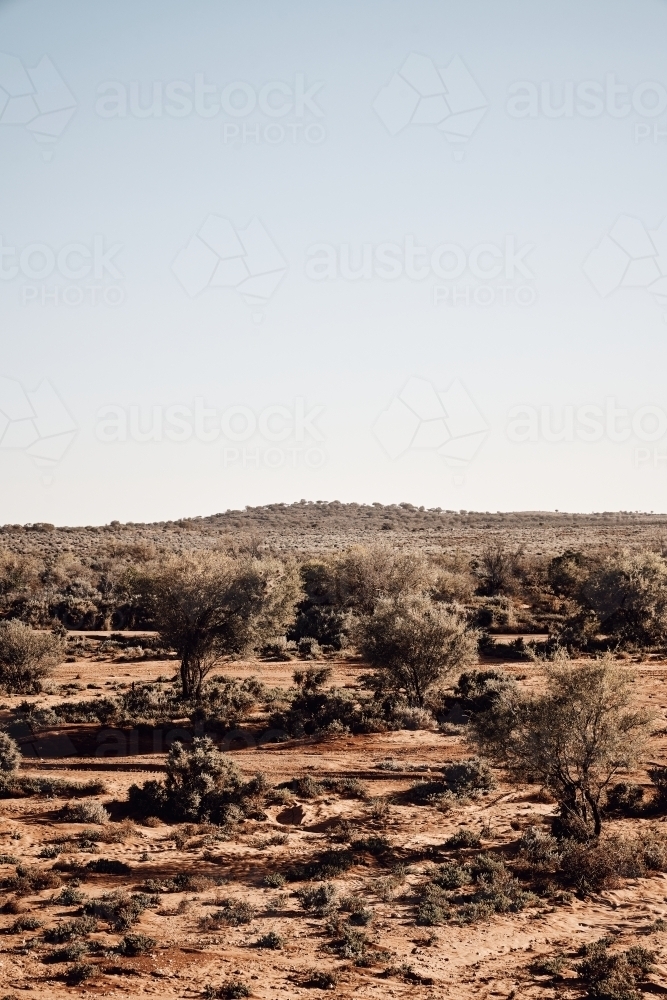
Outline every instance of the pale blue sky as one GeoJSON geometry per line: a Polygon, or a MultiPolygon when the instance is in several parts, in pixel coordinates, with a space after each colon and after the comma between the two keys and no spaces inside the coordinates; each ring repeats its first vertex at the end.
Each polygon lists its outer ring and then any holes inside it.
{"type": "Polygon", "coordinates": [[[667,271],[667,240],[649,234],[666,218],[667,114],[667,6],[662,0],[566,2],[242,2],[15,2],[0,5],[0,103],[0,235],[2,239],[0,403],[0,522],[96,523],[164,519],[298,498],[398,502],[467,509],[667,510],[667,422],[665,379],[667,292],[654,282],[667,271]],[[437,124],[400,123],[404,100],[433,84],[432,72],[452,115],[437,124]],[[225,231],[233,274],[259,278],[245,288],[205,286],[224,251],[206,233],[225,231]],[[586,440],[576,410],[612,405],[626,412],[586,440]],[[465,142],[449,142],[446,129],[465,131],[475,91],[487,107],[465,142]],[[509,424],[517,406],[527,406],[537,431],[518,441],[509,424]],[[406,247],[425,247],[426,277],[406,277],[406,247]],[[64,405],[45,412],[30,394],[46,379],[64,405]],[[508,106],[513,86],[534,99],[534,115],[515,117],[508,106]],[[440,399],[458,379],[478,416],[440,399]],[[105,116],[99,92],[127,99],[127,114],[105,116]],[[250,225],[255,218],[275,250],[250,251],[250,225]],[[201,114],[186,104],[198,78],[209,87],[201,114]],[[131,106],[148,107],[154,87],[163,100],[161,113],[141,118],[131,106]],[[387,281],[375,255],[399,261],[402,276],[387,281]],[[328,278],[312,280],[309,265],[314,255],[329,262],[328,278]],[[365,251],[371,255],[365,277],[345,278],[346,258],[358,271],[365,251]],[[139,440],[153,416],[162,421],[161,440],[139,440]],[[112,257],[93,274],[94,241],[112,257]],[[390,129],[373,104],[389,84],[386,101],[390,129]],[[468,75],[455,94],[451,78],[459,59],[468,75]],[[459,259],[461,273],[450,279],[433,272],[459,259]],[[195,400],[212,412],[195,428],[195,400]],[[547,439],[563,419],[565,440],[547,439]],[[238,104],[257,100],[257,108],[244,115],[238,104]],[[497,278],[482,274],[499,262],[497,278]]]}

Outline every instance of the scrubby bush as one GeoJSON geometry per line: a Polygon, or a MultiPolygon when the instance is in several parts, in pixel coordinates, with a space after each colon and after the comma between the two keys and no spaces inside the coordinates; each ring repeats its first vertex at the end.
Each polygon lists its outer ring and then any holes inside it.
{"type": "Polygon", "coordinates": [[[653,805],[660,811],[667,809],[667,767],[661,766],[654,766],[648,770],[649,777],[654,787],[654,796],[653,805]]]}
{"type": "Polygon", "coordinates": [[[473,670],[460,674],[455,690],[455,694],[464,713],[468,716],[482,712],[487,712],[494,706],[505,692],[516,689],[516,684],[513,678],[499,670],[473,670]]]}
{"type": "Polygon", "coordinates": [[[24,914],[26,915],[19,916],[10,927],[9,933],[14,934],[22,933],[26,931],[32,931],[40,928],[41,924],[40,920],[29,914],[24,914]]]}
{"type": "Polygon", "coordinates": [[[3,880],[2,887],[8,891],[13,892],[18,896],[25,896],[49,888],[59,888],[62,883],[61,879],[54,871],[44,870],[34,867],[30,869],[18,863],[15,876],[3,880]]]}
{"type": "Polygon", "coordinates": [[[19,767],[22,756],[18,744],[5,732],[0,731],[0,774],[5,781],[7,776],[14,773],[19,767]]]}
{"type": "Polygon", "coordinates": [[[41,632],[33,629],[17,619],[6,621],[0,621],[0,685],[8,692],[38,692],[41,688],[41,679],[63,660],[65,653],[65,644],[61,637],[51,632],[41,632]]]}
{"type": "Polygon", "coordinates": [[[135,934],[131,933],[124,936],[119,943],[117,947],[120,954],[131,956],[135,956],[143,954],[153,949],[157,943],[155,939],[143,934],[135,934]]]}
{"type": "Polygon", "coordinates": [[[285,883],[285,877],[279,872],[273,872],[265,875],[264,878],[264,885],[268,888],[280,889],[285,883]]]}
{"type": "Polygon", "coordinates": [[[89,916],[103,920],[113,929],[119,931],[126,931],[138,920],[141,914],[147,907],[156,905],[157,897],[143,893],[129,894],[122,890],[116,890],[105,894],[95,899],[87,900],[82,907],[83,913],[89,916]]]}
{"type": "Polygon", "coordinates": [[[480,835],[467,828],[463,828],[455,833],[445,841],[443,846],[447,849],[457,850],[463,848],[476,848],[480,846],[481,842],[480,835]]]}
{"type": "Polygon", "coordinates": [[[283,948],[285,940],[282,936],[274,931],[270,931],[259,938],[255,943],[255,947],[273,950],[279,950],[283,948]]]}
{"type": "Polygon", "coordinates": [[[287,638],[299,644],[305,639],[311,639],[321,646],[326,646],[336,651],[341,649],[347,644],[348,618],[347,614],[340,608],[324,605],[313,604],[310,600],[306,600],[299,605],[294,624],[287,632],[287,638]]]}
{"type": "Polygon", "coordinates": [[[65,921],[61,921],[51,928],[47,929],[44,933],[44,939],[48,942],[54,944],[60,944],[71,941],[74,939],[86,936],[97,929],[97,924],[94,918],[89,915],[78,919],[65,921]]]}
{"type": "Polygon", "coordinates": [[[496,912],[519,911],[536,902],[536,897],[524,889],[517,879],[512,876],[502,859],[483,853],[462,865],[448,863],[437,868],[429,881],[421,887],[416,922],[426,926],[432,926],[450,920],[463,924],[475,922],[486,918],[496,912]]]}
{"type": "Polygon", "coordinates": [[[326,850],[315,856],[312,860],[295,864],[287,869],[286,876],[289,881],[315,880],[322,881],[339,876],[349,869],[354,863],[354,855],[352,851],[345,849],[338,850],[326,850]]]}
{"type": "Polygon", "coordinates": [[[435,603],[426,597],[414,596],[393,600],[384,599],[378,603],[373,614],[364,618],[358,627],[357,640],[360,652],[377,671],[377,689],[398,689],[406,692],[410,704],[423,706],[428,692],[450,673],[472,661],[476,652],[476,634],[468,630],[464,619],[456,609],[435,603]]]}
{"type": "Polygon", "coordinates": [[[479,791],[492,789],[495,785],[495,779],[487,761],[474,757],[469,759],[456,762],[446,765],[443,769],[443,779],[446,785],[455,795],[460,796],[468,795],[479,791]]]}
{"type": "Polygon", "coordinates": [[[641,947],[633,947],[623,952],[610,954],[608,950],[608,942],[604,939],[585,947],[585,958],[575,967],[580,979],[586,985],[588,995],[599,1000],[640,1000],[643,995],[638,986],[652,969],[655,958],[655,953],[641,947]]]}
{"type": "Polygon", "coordinates": [[[251,996],[251,990],[246,984],[239,980],[228,980],[219,987],[214,996],[220,1000],[239,1000],[251,996]]]}
{"type": "Polygon", "coordinates": [[[189,748],[178,741],[172,745],[167,760],[167,776],[164,783],[150,780],[142,786],[132,785],[127,793],[130,811],[137,816],[159,816],[172,821],[207,821],[223,823],[235,817],[240,818],[249,805],[264,789],[264,782],[260,775],[245,784],[230,757],[217,749],[209,737],[195,737],[189,748]]]}
{"type": "Polygon", "coordinates": [[[295,895],[304,909],[309,910],[316,911],[321,914],[326,913],[330,909],[336,894],[334,886],[328,883],[315,887],[304,887],[296,891],[295,895]]]}
{"type": "Polygon", "coordinates": [[[89,946],[87,942],[82,940],[74,940],[61,948],[55,949],[47,953],[44,957],[44,961],[49,963],[76,962],[82,958],[89,950],[89,946]]]}
{"type": "Polygon", "coordinates": [[[88,823],[105,824],[109,822],[110,816],[109,812],[98,802],[97,801],[85,802],[68,803],[58,812],[57,819],[62,822],[75,823],[88,823]]]}
{"type": "Polygon", "coordinates": [[[77,962],[68,969],[66,974],[66,978],[69,983],[73,985],[77,985],[99,975],[101,971],[98,966],[89,963],[81,962],[77,962]]]}
{"type": "Polygon", "coordinates": [[[552,872],[558,868],[561,858],[561,851],[559,843],[554,836],[538,827],[532,826],[524,831],[518,843],[519,854],[536,873],[552,872]]]}
{"type": "Polygon", "coordinates": [[[655,830],[648,829],[636,838],[624,838],[620,836],[605,836],[589,843],[582,843],[572,839],[563,845],[560,862],[560,876],[562,880],[584,894],[605,888],[618,886],[623,878],[643,877],[652,871],[667,871],[667,839],[655,830]]]}
{"type": "Polygon", "coordinates": [[[105,794],[107,790],[105,783],[99,780],[93,780],[86,782],[79,782],[66,779],[27,776],[13,773],[9,774],[0,774],[0,798],[42,797],[46,798],[65,797],[85,797],[105,794]]]}
{"type": "Polygon", "coordinates": [[[619,782],[610,787],[606,792],[605,812],[626,815],[636,815],[641,810],[644,794],[642,786],[635,783],[619,782]]]}
{"type": "Polygon", "coordinates": [[[547,690],[543,695],[524,696],[514,689],[507,689],[489,709],[471,717],[472,737],[484,752],[520,780],[541,781],[558,799],[560,812],[558,831],[565,835],[582,837],[599,836],[602,824],[602,808],[606,791],[621,766],[629,767],[641,750],[651,720],[648,713],[633,706],[631,688],[632,675],[607,655],[602,659],[574,667],[562,661],[547,666],[547,690]]]}
{"type": "Polygon", "coordinates": [[[89,871],[101,874],[120,875],[124,875],[131,874],[132,870],[129,865],[116,859],[99,858],[91,860],[87,863],[86,868],[89,871]]]}

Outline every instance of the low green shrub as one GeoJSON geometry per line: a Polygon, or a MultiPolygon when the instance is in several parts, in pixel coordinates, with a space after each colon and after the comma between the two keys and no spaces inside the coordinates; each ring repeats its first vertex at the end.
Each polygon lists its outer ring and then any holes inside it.
{"type": "Polygon", "coordinates": [[[274,931],[271,931],[262,936],[255,941],[255,947],[273,950],[279,950],[283,948],[285,942],[283,937],[274,931]]]}
{"type": "Polygon", "coordinates": [[[153,949],[157,943],[155,939],[147,935],[143,934],[130,933],[125,935],[118,944],[117,948],[120,954],[132,957],[143,954],[153,949]]]}

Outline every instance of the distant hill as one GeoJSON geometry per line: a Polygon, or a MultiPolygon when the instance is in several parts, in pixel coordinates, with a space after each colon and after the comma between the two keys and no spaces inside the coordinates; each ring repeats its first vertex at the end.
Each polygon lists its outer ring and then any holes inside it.
{"type": "Polygon", "coordinates": [[[104,526],[58,527],[48,524],[6,525],[0,528],[0,546],[11,551],[44,555],[69,550],[84,553],[100,548],[150,545],[173,552],[235,543],[252,550],[262,545],[280,551],[330,551],[358,544],[385,543],[394,547],[478,551],[488,543],[500,539],[510,547],[523,546],[528,553],[557,553],[568,547],[657,545],[667,536],[667,515],[618,512],[579,514],[534,511],[499,513],[427,509],[407,503],[392,505],[302,501],[291,504],[273,504],[199,517],[152,523],[113,523],[104,526]]]}

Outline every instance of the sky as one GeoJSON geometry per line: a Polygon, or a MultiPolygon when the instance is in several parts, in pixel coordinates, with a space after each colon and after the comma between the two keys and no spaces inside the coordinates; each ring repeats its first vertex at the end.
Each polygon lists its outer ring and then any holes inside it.
{"type": "Polygon", "coordinates": [[[413,504],[463,510],[667,511],[667,65],[665,0],[565,0],[557,5],[539,0],[381,0],[317,2],[195,0],[98,3],[0,0],[0,523],[94,524],[164,520],[302,499],[413,504]]]}

